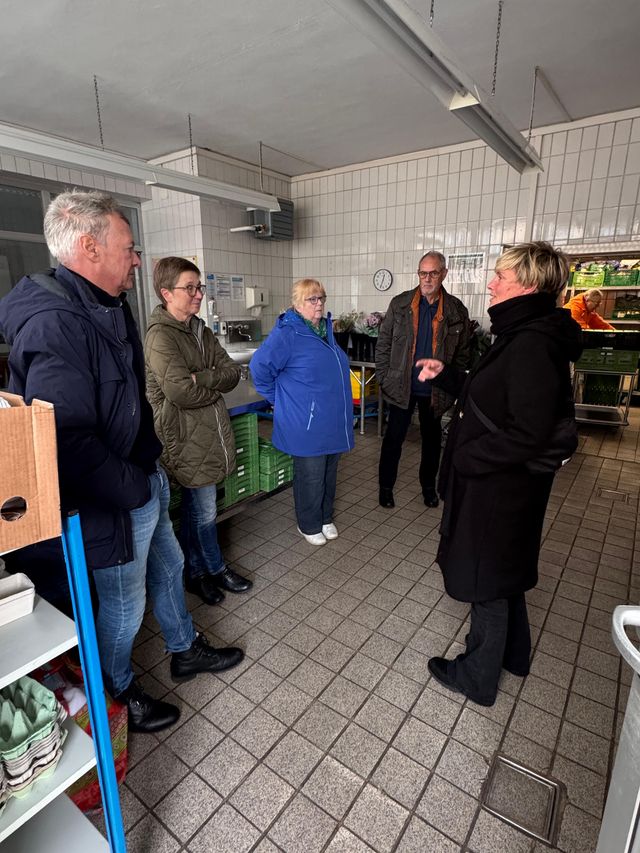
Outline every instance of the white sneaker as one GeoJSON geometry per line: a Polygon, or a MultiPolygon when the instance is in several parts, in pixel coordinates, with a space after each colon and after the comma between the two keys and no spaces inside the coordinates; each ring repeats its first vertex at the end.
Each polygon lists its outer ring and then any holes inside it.
{"type": "Polygon", "coordinates": [[[338,531],[334,523],[324,524],[322,528],[322,533],[327,540],[333,540],[338,538],[338,531]]]}
{"type": "Polygon", "coordinates": [[[303,536],[308,543],[317,546],[326,544],[327,539],[326,539],[324,534],[321,532],[314,534],[306,534],[301,531],[299,527],[297,529],[299,533],[303,536]]]}

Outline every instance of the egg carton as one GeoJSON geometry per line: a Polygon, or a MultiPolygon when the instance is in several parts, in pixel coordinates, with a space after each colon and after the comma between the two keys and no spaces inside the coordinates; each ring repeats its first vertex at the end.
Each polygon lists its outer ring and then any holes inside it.
{"type": "Polygon", "coordinates": [[[30,768],[37,762],[44,758],[51,755],[64,741],[66,737],[66,730],[60,728],[60,726],[56,723],[53,728],[51,734],[41,740],[36,741],[31,744],[26,752],[18,758],[13,760],[3,759],[1,763],[7,778],[13,783],[21,776],[30,772],[30,768]]]}
{"type": "Polygon", "coordinates": [[[54,694],[42,685],[28,677],[24,677],[0,690],[0,760],[5,761],[20,758],[29,748],[31,744],[49,736],[59,719],[59,704],[54,694]]]}
{"type": "Polygon", "coordinates": [[[36,782],[50,777],[54,773],[62,754],[62,750],[60,746],[46,761],[44,759],[36,765],[34,767],[28,778],[15,785],[9,782],[7,787],[10,795],[17,798],[22,798],[28,795],[36,782]]]}

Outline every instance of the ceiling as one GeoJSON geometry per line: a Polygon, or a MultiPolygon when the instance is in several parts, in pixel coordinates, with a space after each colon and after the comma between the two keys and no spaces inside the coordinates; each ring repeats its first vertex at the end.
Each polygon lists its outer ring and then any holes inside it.
{"type": "MultiPolygon", "coordinates": [[[[47,0],[34,6],[23,0],[4,0],[0,38],[0,120],[92,144],[99,144],[93,76],[98,77],[105,148],[148,159],[189,146],[188,113],[192,114],[193,144],[252,162],[257,161],[259,140],[305,159],[305,163],[267,150],[264,165],[293,175],[472,139],[470,131],[392,60],[352,27],[324,0],[181,0],[110,0],[109,4],[75,0],[47,0]]],[[[534,65],[540,65],[573,119],[640,106],[640,3],[636,0],[516,0],[504,0],[496,93],[496,107],[522,130],[528,127],[534,65]]],[[[433,28],[468,74],[490,92],[496,36],[498,0],[435,0],[433,28]]],[[[545,90],[538,86],[534,123],[538,127],[565,119],[545,90]]],[[[431,0],[409,0],[410,4],[428,21],[431,0]]]]}

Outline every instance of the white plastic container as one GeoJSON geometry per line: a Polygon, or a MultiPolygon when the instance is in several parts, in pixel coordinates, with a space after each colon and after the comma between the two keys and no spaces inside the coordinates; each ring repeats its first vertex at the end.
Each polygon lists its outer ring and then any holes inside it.
{"type": "Polygon", "coordinates": [[[25,574],[19,573],[0,578],[0,627],[32,612],[34,605],[35,589],[33,583],[25,574]]]}

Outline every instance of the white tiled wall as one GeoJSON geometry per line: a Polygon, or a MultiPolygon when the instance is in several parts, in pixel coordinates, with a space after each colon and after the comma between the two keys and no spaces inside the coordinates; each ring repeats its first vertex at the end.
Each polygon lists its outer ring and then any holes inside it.
{"type": "MultiPolygon", "coordinates": [[[[249,224],[249,214],[244,208],[230,204],[205,200],[182,194],[153,188],[153,201],[142,206],[146,250],[150,258],[161,257],[173,254],[197,258],[197,262],[203,273],[236,274],[244,276],[246,286],[262,286],[271,291],[271,304],[263,310],[262,320],[263,335],[270,330],[277,315],[287,303],[292,281],[292,243],[260,240],[250,233],[230,233],[229,228],[249,224]]],[[[196,174],[242,187],[259,190],[260,183],[258,170],[251,165],[198,149],[192,159],[189,152],[180,152],[158,162],[164,166],[188,173],[193,169],[196,174]]],[[[264,175],[264,192],[290,199],[290,179],[271,172],[264,175]]],[[[217,311],[223,319],[249,316],[243,300],[219,300],[217,311]]],[[[151,262],[148,267],[148,290],[151,305],[156,305],[150,278],[151,262]]],[[[207,310],[203,302],[203,317],[207,310]]]]}
{"type": "Polygon", "coordinates": [[[540,131],[531,141],[544,159],[545,173],[520,176],[481,142],[427,151],[292,179],[292,198],[295,204],[297,240],[293,243],[293,277],[319,277],[328,289],[331,312],[384,310],[392,296],[415,285],[418,258],[431,248],[451,253],[484,252],[485,270],[475,285],[450,281],[450,290],[465,301],[472,317],[484,322],[487,300],[486,281],[503,244],[528,239],[547,239],[558,245],[595,243],[640,239],[640,209],[638,205],[638,184],[640,176],[640,110],[540,131]],[[390,269],[395,277],[391,290],[379,295],[372,286],[372,274],[381,266],[390,269]]]}

